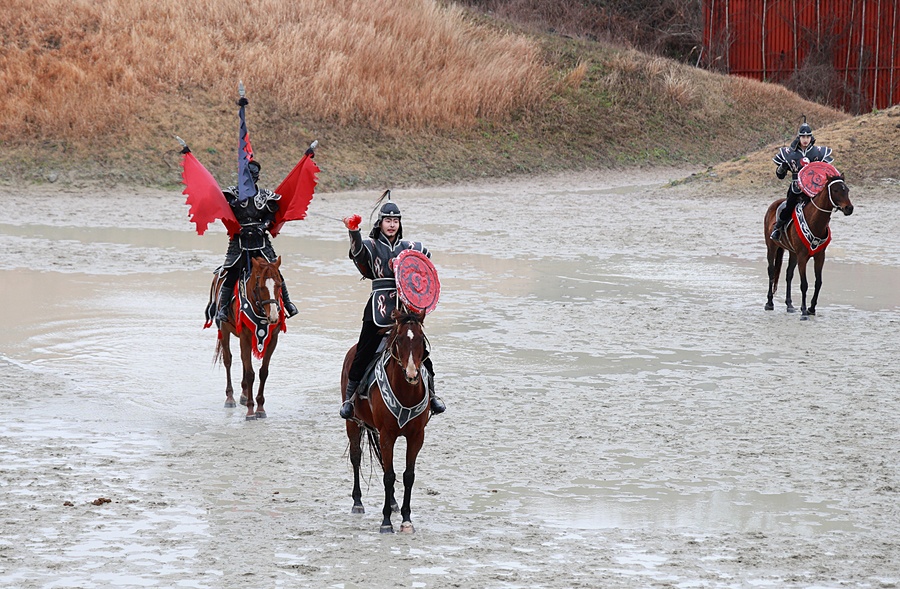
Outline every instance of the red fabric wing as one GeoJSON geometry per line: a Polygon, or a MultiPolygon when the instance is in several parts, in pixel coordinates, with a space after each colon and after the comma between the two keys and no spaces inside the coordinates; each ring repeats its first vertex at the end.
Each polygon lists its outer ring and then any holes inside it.
{"type": "Polygon", "coordinates": [[[316,174],[320,171],[315,162],[306,154],[276,189],[276,193],[281,195],[278,211],[275,218],[275,226],[269,231],[273,237],[279,233],[286,221],[301,220],[305,218],[307,209],[313,197],[314,190],[317,184],[316,174]]]}
{"type": "Polygon", "coordinates": [[[210,173],[196,158],[192,153],[186,153],[181,164],[183,168],[182,181],[186,186],[183,192],[187,197],[185,204],[190,206],[189,214],[191,222],[195,223],[198,235],[202,235],[207,229],[209,224],[221,218],[230,236],[240,231],[240,226],[218,184],[210,173]]]}

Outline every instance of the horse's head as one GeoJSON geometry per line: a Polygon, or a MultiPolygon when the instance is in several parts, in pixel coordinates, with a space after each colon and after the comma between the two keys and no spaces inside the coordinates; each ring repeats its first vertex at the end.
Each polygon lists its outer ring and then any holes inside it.
{"type": "Polygon", "coordinates": [[[426,338],[423,327],[424,313],[419,314],[407,311],[395,310],[392,314],[394,324],[390,332],[391,354],[396,359],[403,370],[406,381],[410,384],[414,385],[418,384],[420,375],[419,368],[424,360],[426,345],[426,338]]]}
{"type": "Polygon", "coordinates": [[[822,207],[829,206],[839,210],[846,216],[852,214],[853,210],[853,206],[849,198],[849,189],[845,183],[844,174],[837,176],[831,176],[827,177],[825,186],[816,198],[823,200],[822,207]]]}
{"type": "Polygon", "coordinates": [[[280,296],[282,284],[282,280],[279,270],[281,262],[281,256],[273,263],[267,262],[264,258],[256,257],[251,258],[252,262],[251,274],[248,283],[248,296],[254,307],[254,312],[261,316],[266,316],[270,323],[279,323],[281,316],[281,300],[280,296]]]}

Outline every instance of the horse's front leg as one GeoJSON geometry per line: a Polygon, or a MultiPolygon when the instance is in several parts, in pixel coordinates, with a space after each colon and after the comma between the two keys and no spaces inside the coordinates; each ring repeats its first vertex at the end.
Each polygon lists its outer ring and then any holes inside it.
{"type": "Polygon", "coordinates": [[[353,420],[346,420],[346,426],[350,447],[349,453],[354,475],[354,481],[352,493],[353,503],[351,513],[365,513],[364,507],[361,501],[360,471],[362,452],[362,444],[361,444],[363,432],[362,428],[353,420]]]}
{"type": "Polygon", "coordinates": [[[806,265],[808,261],[808,256],[802,256],[798,263],[799,269],[801,297],[801,320],[808,320],[807,298],[808,282],[806,274],[806,265]]]}
{"type": "Polygon", "coordinates": [[[236,403],[232,393],[234,393],[231,372],[233,355],[230,349],[230,333],[224,330],[220,330],[221,340],[222,359],[226,372],[226,391],[225,389],[226,398],[224,408],[236,408],[236,403]]]}
{"type": "Polygon", "coordinates": [[[780,274],[783,257],[784,249],[774,245],[770,245],[767,254],[768,265],[767,269],[768,273],[769,281],[766,304],[764,308],[767,310],[773,310],[774,306],[773,299],[774,295],[777,291],[777,285],[780,274]]]}
{"type": "MultiPolygon", "coordinates": [[[[786,309],[788,313],[794,313],[795,309],[792,304],[791,291],[791,285],[793,278],[795,269],[797,265],[797,259],[796,254],[792,253],[789,256],[788,266],[785,272],[786,284],[786,292],[785,299],[786,309]]],[[[801,279],[805,281],[805,278],[801,279]]]]}
{"type": "Polygon", "coordinates": [[[403,533],[413,533],[415,532],[411,519],[411,496],[412,490],[415,480],[415,465],[418,454],[424,442],[424,427],[412,436],[407,436],[406,469],[403,476],[404,488],[404,497],[400,512],[402,519],[400,531],[403,533]]]}
{"type": "Polygon", "coordinates": [[[245,329],[241,336],[241,355],[243,367],[242,388],[241,404],[246,404],[247,412],[245,416],[245,420],[253,420],[257,418],[254,410],[253,387],[255,378],[255,374],[253,368],[251,347],[254,343],[251,341],[252,335],[245,329]]]}
{"type": "Polygon", "coordinates": [[[264,393],[265,384],[268,376],[270,360],[277,345],[277,333],[274,333],[271,339],[264,354],[263,360],[259,372],[259,382],[257,398],[257,409],[255,414],[257,418],[262,419],[267,417],[264,407],[265,398],[264,393]]]}
{"type": "Polygon", "coordinates": [[[817,310],[815,310],[822,283],[822,274],[825,258],[825,250],[823,250],[814,254],[814,273],[815,277],[814,292],[808,311],[808,315],[815,315],[817,310]]]}
{"type": "Polygon", "coordinates": [[[393,528],[391,522],[391,514],[393,513],[396,502],[394,498],[394,486],[396,479],[395,472],[393,466],[393,449],[396,439],[396,435],[392,433],[382,431],[380,434],[380,445],[384,471],[384,475],[383,479],[385,492],[385,500],[383,510],[383,520],[380,530],[381,533],[393,533],[393,528]]]}

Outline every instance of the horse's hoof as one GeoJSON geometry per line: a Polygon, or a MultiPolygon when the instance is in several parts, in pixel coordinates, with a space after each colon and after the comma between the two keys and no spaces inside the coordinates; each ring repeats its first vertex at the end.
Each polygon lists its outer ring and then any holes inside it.
{"type": "Polygon", "coordinates": [[[364,514],[365,512],[363,505],[354,505],[351,510],[351,514],[364,514]]]}
{"type": "Polygon", "coordinates": [[[380,528],[380,533],[385,534],[389,533],[393,533],[394,531],[391,525],[382,525],[380,528]]]}
{"type": "Polygon", "coordinates": [[[412,523],[407,521],[408,522],[403,522],[401,525],[400,532],[403,533],[415,533],[415,531],[412,523]]]}
{"type": "Polygon", "coordinates": [[[224,405],[225,408],[234,408],[237,406],[236,405],[235,401],[231,400],[230,401],[226,401],[224,405]]]}
{"type": "Polygon", "coordinates": [[[802,315],[800,318],[801,321],[805,321],[809,319],[810,318],[806,315],[802,315]]]}
{"type": "Polygon", "coordinates": [[[391,507],[393,513],[398,513],[400,512],[400,508],[398,504],[397,503],[393,503],[392,502],[391,507]]]}
{"type": "Polygon", "coordinates": [[[245,421],[252,421],[257,419],[257,417],[254,413],[254,415],[249,415],[245,416],[245,421]]]}
{"type": "Polygon", "coordinates": [[[265,419],[267,416],[265,411],[257,411],[256,414],[255,414],[258,419],[265,419]]]}
{"type": "Polygon", "coordinates": [[[808,315],[815,316],[816,314],[816,313],[815,309],[812,309],[812,308],[807,311],[808,315]]]}
{"type": "Polygon", "coordinates": [[[247,402],[247,398],[245,396],[241,396],[239,401],[240,405],[245,406],[246,406],[247,402]]]}
{"type": "Polygon", "coordinates": [[[797,310],[793,307],[787,307],[787,309],[786,309],[788,313],[795,313],[796,311],[797,310]]]}
{"type": "Polygon", "coordinates": [[[774,310],[774,304],[772,303],[766,303],[764,308],[766,309],[764,310],[774,310]]]}

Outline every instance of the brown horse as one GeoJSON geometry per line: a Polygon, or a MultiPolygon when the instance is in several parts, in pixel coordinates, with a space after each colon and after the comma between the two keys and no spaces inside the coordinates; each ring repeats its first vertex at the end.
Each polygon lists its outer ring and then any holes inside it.
{"type": "MultiPolygon", "coordinates": [[[[383,479],[385,495],[381,533],[394,532],[391,522],[391,513],[398,510],[393,490],[396,477],[393,465],[393,452],[396,439],[402,436],[407,439],[406,468],[403,474],[404,492],[403,503],[399,510],[402,517],[400,532],[411,533],[415,532],[410,517],[410,499],[415,477],[416,458],[423,445],[425,428],[430,418],[429,400],[422,368],[426,347],[426,339],[423,329],[424,314],[395,310],[393,314],[394,324],[387,333],[388,343],[385,352],[389,357],[385,363],[382,355],[375,360],[384,367],[380,374],[376,366],[376,384],[369,390],[369,399],[358,399],[355,404],[354,417],[346,422],[347,433],[350,443],[350,457],[354,472],[353,503],[352,513],[364,513],[359,480],[362,451],[362,436],[365,430],[384,471],[383,479]],[[394,408],[393,413],[388,403],[394,408]]],[[[341,392],[346,390],[349,369],[354,357],[356,345],[345,356],[341,380],[341,392]]]]}
{"type": "MultiPolygon", "coordinates": [[[[822,270],[824,265],[827,240],[821,243],[814,254],[810,254],[810,248],[801,236],[795,220],[786,225],[779,240],[775,242],[769,238],[774,227],[778,207],[786,199],[778,199],[769,206],[764,219],[765,240],[767,247],[768,273],[769,281],[766,310],[774,309],[773,296],[776,292],[784,251],[789,251],[789,262],[785,273],[786,281],[786,295],[785,302],[789,313],[795,312],[791,298],[791,284],[795,267],[799,265],[800,275],[800,287],[802,295],[801,320],[807,320],[808,316],[816,314],[816,306],[822,282],[822,270]],[[806,274],[806,264],[811,256],[814,260],[815,283],[813,296],[807,309],[806,300],[808,284],[806,274]]],[[[853,206],[849,198],[849,190],[842,174],[838,176],[828,176],[825,184],[819,192],[803,206],[803,214],[812,235],[822,240],[830,239],[829,224],[832,212],[836,209],[841,210],[845,216],[853,213],[853,206]]]]}
{"type": "MultiPolygon", "coordinates": [[[[267,262],[264,258],[252,257],[250,273],[245,286],[239,281],[243,296],[236,296],[228,311],[228,320],[219,326],[219,337],[216,348],[215,359],[221,358],[226,369],[227,382],[225,407],[235,407],[231,374],[232,355],[229,343],[230,335],[239,337],[243,370],[240,404],[247,406],[246,420],[266,418],[264,389],[267,378],[270,359],[277,345],[279,331],[283,331],[285,318],[281,297],[280,257],[273,263],[267,262]],[[253,387],[255,378],[253,366],[253,355],[262,359],[259,371],[259,384],[254,411],[253,387]],[[240,309],[241,298],[245,299],[245,309],[240,309]]],[[[217,301],[224,277],[216,276],[212,287],[217,301]]]]}

